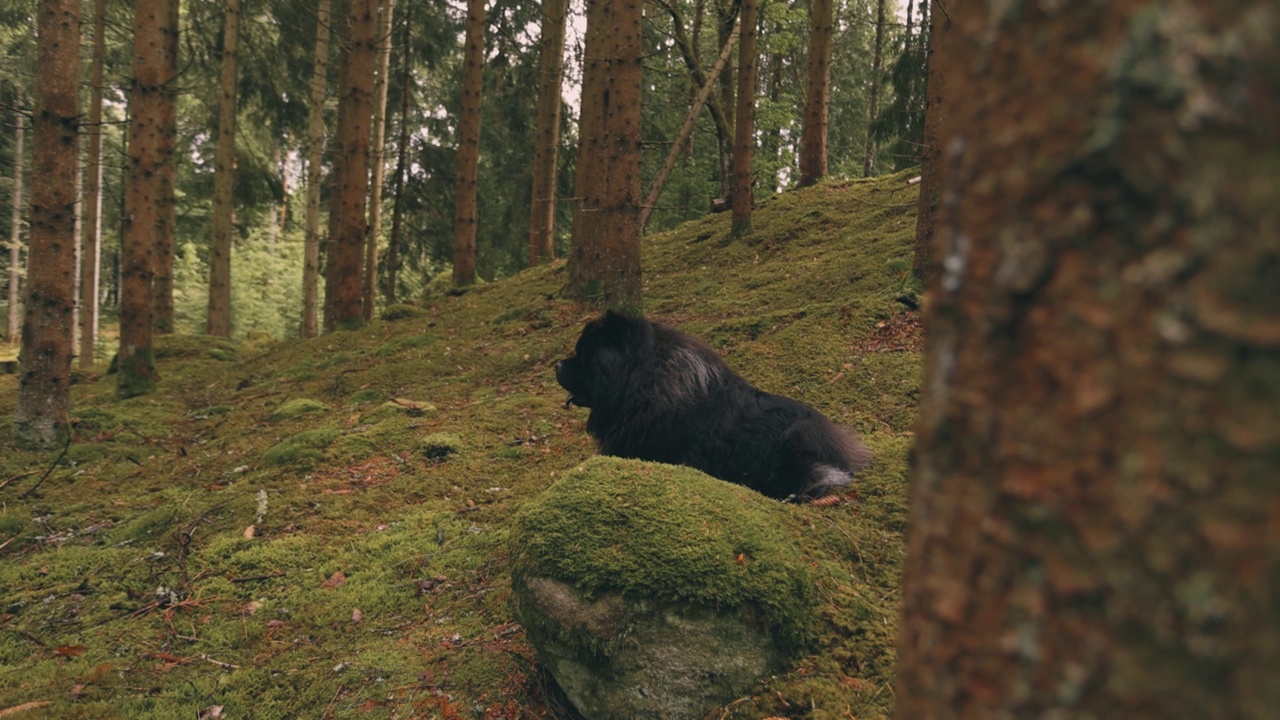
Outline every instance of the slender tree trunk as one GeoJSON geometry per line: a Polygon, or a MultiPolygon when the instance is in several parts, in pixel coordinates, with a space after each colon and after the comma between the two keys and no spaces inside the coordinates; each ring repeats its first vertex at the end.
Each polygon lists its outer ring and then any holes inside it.
{"type": "MultiPolygon", "coordinates": [[[[666,10],[671,18],[674,39],[691,77],[692,92],[696,94],[698,90],[716,81],[709,79],[702,69],[698,52],[701,21],[701,5],[696,16],[692,37],[686,32],[684,22],[676,6],[665,0],[659,0],[659,4],[666,10]]],[[[727,184],[729,161],[733,139],[732,118],[726,114],[726,109],[733,106],[722,106],[720,100],[713,95],[706,102],[716,130],[720,150],[722,194],[727,194],[727,184]]],[[[733,11],[730,22],[730,31],[726,38],[739,32],[737,13],[733,11]]],[[[725,81],[725,73],[732,72],[733,64],[731,55],[719,76],[722,88],[725,81]]]]}
{"type": "Polygon", "coordinates": [[[152,283],[160,188],[162,98],[166,75],[164,26],[167,0],[139,0],[135,3],[132,84],[130,97],[125,191],[123,221],[120,318],[120,346],[118,356],[117,392],[122,398],[149,393],[155,386],[154,358],[152,345],[153,327],[152,283]]]}
{"type": "Polygon", "coordinates": [[[375,85],[374,109],[370,155],[371,171],[368,230],[365,247],[365,261],[362,291],[364,318],[366,322],[372,319],[376,301],[377,251],[381,225],[382,203],[382,188],[385,175],[385,142],[386,108],[389,85],[390,56],[394,0],[383,0],[381,23],[378,40],[378,62],[379,70],[375,85]]]}
{"type": "MultiPolygon", "coordinates": [[[[830,67],[832,54],[833,0],[812,0],[810,8],[810,33],[807,88],[804,123],[801,141],[799,166],[800,172],[799,187],[811,186],[827,175],[827,135],[830,89],[830,67]]],[[[880,0],[879,8],[883,11],[883,0],[880,0]]]]}
{"type": "Polygon", "coordinates": [[[98,337],[101,258],[101,231],[103,168],[102,156],[103,140],[102,114],[103,100],[103,63],[105,55],[105,0],[94,0],[94,34],[88,115],[88,148],[86,180],[83,196],[85,210],[83,220],[80,293],[80,334],[79,365],[84,368],[92,367],[94,361],[98,337]]]}
{"type": "Polygon", "coordinates": [[[947,113],[941,140],[948,156],[937,225],[941,260],[927,311],[925,385],[917,434],[895,695],[899,718],[1273,718],[1280,703],[1280,569],[1278,459],[1280,455],[1280,208],[1275,192],[1280,149],[1280,15],[1265,1],[1122,0],[1066,6],[1023,4],[1013,25],[995,3],[949,3],[947,113]]]}
{"type": "MultiPolygon", "coordinates": [[[[724,113],[725,133],[720,139],[720,173],[721,195],[727,197],[733,193],[733,152],[737,137],[735,129],[736,120],[734,110],[737,106],[735,95],[737,84],[737,70],[731,61],[721,74],[721,80],[719,104],[724,113]]],[[[719,46],[723,47],[741,10],[742,0],[715,0],[717,15],[717,29],[719,46]]]]}
{"type": "Polygon", "coordinates": [[[949,41],[952,22],[950,14],[934,14],[930,29],[926,97],[926,111],[923,132],[923,146],[921,150],[921,178],[913,261],[914,274],[928,285],[933,275],[933,252],[934,223],[946,160],[940,146],[946,120],[947,82],[951,52],[949,41]]]}
{"type": "Polygon", "coordinates": [[[678,159],[687,149],[687,142],[691,136],[697,117],[710,95],[721,72],[728,62],[739,35],[739,27],[735,25],[709,76],[693,100],[684,122],[640,210],[640,226],[642,233],[647,222],[678,159]]]}
{"type": "Polygon", "coordinates": [[[883,69],[883,55],[882,50],[885,25],[885,0],[878,0],[877,5],[875,34],[868,116],[868,127],[865,148],[863,169],[864,177],[872,177],[874,168],[875,141],[871,129],[876,119],[878,112],[879,93],[881,88],[883,69]]]}
{"type": "Polygon", "coordinates": [[[588,24],[580,135],[579,166],[575,194],[580,200],[569,261],[569,281],[564,292],[573,298],[617,308],[639,310],[642,296],[639,211],[641,201],[640,180],[640,132],[642,3],[637,0],[597,0],[588,3],[588,24]]]}
{"type": "Polygon", "coordinates": [[[739,48],[737,102],[735,125],[735,145],[733,159],[732,236],[737,237],[751,233],[751,214],[754,202],[752,175],[752,150],[754,146],[754,115],[757,61],[756,41],[758,29],[759,0],[742,0],[742,36],[739,48]]]}
{"type": "Polygon", "coordinates": [[[343,46],[343,65],[334,152],[333,191],[330,206],[324,325],[326,330],[355,328],[363,324],[361,281],[362,253],[366,231],[373,87],[373,80],[377,54],[377,26],[378,4],[376,0],[350,0],[343,46]]]}
{"type": "Polygon", "coordinates": [[[13,173],[11,208],[11,230],[9,247],[8,286],[8,310],[6,326],[6,342],[14,343],[18,342],[21,272],[23,185],[25,118],[20,91],[15,99],[13,173]]]}
{"type": "Polygon", "coordinates": [[[529,257],[531,266],[554,259],[554,245],[557,183],[564,62],[563,58],[568,0],[549,0],[543,3],[542,30],[540,53],[536,141],[532,172],[532,204],[529,235],[529,257]]]}
{"type": "Polygon", "coordinates": [[[74,249],[77,244],[74,225],[74,205],[78,194],[74,176],[78,151],[79,109],[78,96],[80,28],[79,0],[40,0],[38,7],[38,68],[33,124],[32,200],[28,257],[29,270],[21,344],[18,394],[13,437],[25,448],[53,448],[66,439],[69,431],[69,375],[73,345],[72,341],[74,297],[74,249]]]}
{"type": "Polygon", "coordinates": [[[301,334],[305,338],[315,338],[319,332],[317,326],[320,229],[320,206],[325,134],[324,109],[327,82],[330,24],[330,0],[320,0],[317,16],[315,51],[310,99],[307,168],[307,191],[304,248],[303,305],[301,334]]]}
{"type": "Polygon", "coordinates": [[[476,241],[477,209],[476,190],[479,154],[480,112],[484,56],[485,0],[468,0],[466,33],[462,88],[462,103],[458,121],[457,181],[453,255],[453,280],[455,286],[466,286],[474,282],[476,270],[476,241]]]}
{"type": "Polygon", "coordinates": [[[214,190],[212,216],[212,237],[210,249],[210,272],[207,332],[211,336],[229,337],[231,333],[231,257],[234,227],[234,198],[233,194],[236,168],[236,90],[238,67],[238,40],[240,0],[226,0],[224,7],[224,20],[219,99],[219,122],[215,160],[214,190]]]}
{"type": "MultiPolygon", "coordinates": [[[[402,79],[398,155],[395,173],[395,204],[393,210],[391,236],[388,244],[387,257],[387,272],[386,301],[388,305],[397,304],[397,286],[400,261],[400,248],[402,243],[405,196],[405,181],[408,170],[408,150],[410,143],[409,124],[408,119],[413,86],[411,69],[412,65],[409,53],[405,52],[402,79]]],[[[413,3],[408,1],[405,6],[404,38],[403,47],[407,49],[411,47],[412,10],[413,3]]]]}
{"type": "Polygon", "coordinates": [[[154,327],[156,333],[167,334],[174,332],[173,268],[174,264],[174,237],[176,229],[176,166],[178,157],[175,151],[177,131],[177,87],[179,36],[179,0],[166,0],[164,35],[166,43],[165,62],[165,84],[162,100],[161,135],[158,209],[153,283],[154,327]]]}

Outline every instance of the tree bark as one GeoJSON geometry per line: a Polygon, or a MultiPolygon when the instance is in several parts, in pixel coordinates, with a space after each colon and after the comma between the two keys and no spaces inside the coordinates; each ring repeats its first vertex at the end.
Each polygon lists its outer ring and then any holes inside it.
{"type": "Polygon", "coordinates": [[[865,177],[872,177],[874,168],[875,146],[875,138],[871,129],[875,122],[878,112],[879,95],[882,83],[883,67],[883,38],[885,26],[885,0],[878,0],[877,5],[871,84],[869,96],[868,125],[864,156],[863,172],[865,177]]]}
{"type": "Polygon", "coordinates": [[[330,0],[321,0],[317,12],[316,39],[310,101],[307,166],[307,191],[304,246],[303,299],[301,335],[305,338],[315,338],[319,332],[317,326],[320,229],[320,206],[325,136],[324,110],[328,69],[329,41],[331,16],[330,11],[330,0]]]}
{"type": "Polygon", "coordinates": [[[1021,4],[1015,24],[993,3],[948,4],[951,21],[942,145],[948,154],[937,223],[939,266],[927,310],[925,379],[913,476],[895,696],[899,718],[1272,718],[1280,701],[1279,485],[1275,474],[1280,451],[1280,203],[1275,202],[1280,143],[1280,16],[1264,1],[1122,0],[1104,4],[1021,4]]]}
{"type": "Polygon", "coordinates": [[[160,157],[163,129],[160,124],[166,73],[163,29],[166,13],[166,0],[140,0],[134,5],[132,88],[129,101],[129,115],[121,265],[120,344],[118,356],[117,393],[124,398],[152,392],[156,382],[152,344],[153,328],[152,282],[156,231],[158,222],[160,157]]]}
{"type": "Polygon", "coordinates": [[[21,107],[22,97],[20,91],[15,98],[14,129],[14,155],[11,203],[11,230],[9,246],[8,289],[7,301],[8,305],[5,337],[7,342],[14,343],[18,342],[21,274],[22,220],[24,165],[25,110],[21,107]]]}
{"type": "Polygon", "coordinates": [[[377,51],[377,0],[349,0],[348,16],[344,35],[343,66],[334,153],[333,190],[330,206],[324,325],[326,330],[355,328],[363,324],[361,281],[362,251],[367,227],[366,212],[373,92],[373,80],[377,51]]]}
{"type": "Polygon", "coordinates": [[[462,88],[462,99],[458,122],[457,179],[453,255],[453,281],[455,286],[462,287],[474,283],[476,270],[476,241],[477,209],[476,190],[479,154],[480,114],[484,56],[485,0],[468,0],[462,88]]]}
{"type": "Polygon", "coordinates": [[[37,6],[38,24],[36,93],[32,127],[33,141],[32,199],[28,256],[28,278],[22,333],[18,392],[13,436],[21,446],[38,449],[58,446],[69,434],[69,375],[72,351],[76,235],[74,221],[77,187],[75,183],[80,115],[78,96],[80,27],[80,0],[41,0],[37,6]]]}
{"type": "MultiPolygon", "coordinates": [[[[391,236],[388,244],[387,257],[387,278],[386,301],[389,306],[398,302],[397,293],[398,274],[400,262],[400,248],[402,243],[405,196],[405,182],[408,169],[408,150],[410,143],[409,124],[408,120],[413,87],[410,55],[405,52],[402,79],[398,155],[395,173],[395,205],[393,210],[391,236]]],[[[412,2],[405,4],[404,38],[403,47],[407,49],[411,47],[412,10],[412,2]]]]}
{"type": "MultiPolygon", "coordinates": [[[[827,132],[830,91],[830,67],[832,55],[832,37],[834,4],[833,0],[812,0],[810,7],[810,29],[806,103],[800,150],[799,167],[800,172],[799,187],[809,187],[827,175],[827,132]]],[[[882,18],[884,0],[880,0],[879,6],[882,18]]]]}
{"type": "Polygon", "coordinates": [[[743,0],[741,38],[739,48],[737,102],[735,125],[735,144],[733,157],[732,236],[739,237],[751,233],[751,214],[754,202],[752,175],[752,150],[754,146],[754,116],[757,60],[756,40],[758,32],[759,0],[743,0]]]}
{"type": "Polygon", "coordinates": [[[927,285],[932,280],[934,251],[932,247],[941,181],[945,159],[940,145],[946,116],[947,77],[952,61],[949,40],[952,22],[950,12],[962,11],[968,8],[949,8],[948,12],[934,14],[930,29],[926,94],[926,111],[923,132],[923,145],[921,149],[921,178],[913,259],[913,273],[927,285]]]}
{"type": "Polygon", "coordinates": [[[642,3],[638,0],[596,0],[589,2],[578,162],[575,193],[578,198],[565,294],[579,300],[615,308],[640,310],[642,291],[639,214],[640,198],[640,136],[642,3]]]}
{"type": "Polygon", "coordinates": [[[377,252],[379,241],[382,210],[382,187],[385,175],[385,142],[386,108],[389,85],[389,78],[392,22],[395,0],[383,0],[382,13],[378,38],[378,74],[376,79],[370,155],[371,170],[368,230],[365,246],[365,258],[362,288],[363,316],[366,322],[371,321],[376,303],[377,252]]]}
{"type": "Polygon", "coordinates": [[[174,332],[173,268],[174,264],[174,237],[176,229],[176,166],[178,157],[175,151],[177,131],[177,87],[179,40],[179,0],[165,0],[165,22],[163,30],[165,41],[165,77],[161,103],[160,166],[159,170],[158,221],[155,239],[155,246],[153,287],[154,327],[156,333],[167,334],[174,332]]]}
{"type": "Polygon", "coordinates": [[[94,34],[90,86],[90,101],[88,111],[88,150],[86,162],[86,182],[83,195],[84,209],[82,232],[80,295],[80,332],[79,365],[83,368],[91,367],[94,362],[98,336],[102,232],[101,226],[103,171],[102,153],[103,143],[102,111],[103,103],[103,65],[105,54],[105,0],[93,0],[94,34]]]}
{"type": "Polygon", "coordinates": [[[554,259],[555,216],[561,117],[565,34],[568,0],[549,0],[543,4],[542,33],[540,52],[536,142],[532,171],[532,202],[529,236],[529,254],[531,266],[554,259]]]}
{"type": "Polygon", "coordinates": [[[236,167],[236,94],[240,0],[226,0],[224,7],[224,20],[219,99],[219,124],[217,138],[212,216],[212,236],[210,248],[210,272],[207,332],[211,336],[229,337],[231,333],[231,257],[234,227],[234,199],[233,195],[236,167]]]}

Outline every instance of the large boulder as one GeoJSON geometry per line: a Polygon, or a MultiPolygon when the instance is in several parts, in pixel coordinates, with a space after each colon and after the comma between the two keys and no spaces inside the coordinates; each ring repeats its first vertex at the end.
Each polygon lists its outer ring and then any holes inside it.
{"type": "Polygon", "coordinates": [[[514,610],[532,645],[580,713],[593,720],[701,718],[714,707],[744,695],[758,679],[778,671],[810,642],[816,593],[808,566],[780,522],[787,509],[778,502],[687,468],[602,457],[592,459],[551,487],[518,514],[510,540],[514,610]]]}

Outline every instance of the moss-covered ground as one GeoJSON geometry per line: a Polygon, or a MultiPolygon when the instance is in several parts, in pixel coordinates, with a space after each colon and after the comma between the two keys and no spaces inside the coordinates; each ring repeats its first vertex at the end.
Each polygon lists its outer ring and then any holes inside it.
{"type": "MultiPolygon", "coordinates": [[[[0,374],[0,711],[7,717],[110,718],[188,718],[220,705],[223,717],[529,718],[567,716],[512,619],[507,535],[519,508],[595,453],[580,409],[565,410],[551,370],[595,310],[555,297],[566,273],[559,262],[454,295],[429,296],[415,310],[400,308],[362,329],[276,344],[260,338],[239,346],[206,338],[178,337],[158,341],[159,386],[154,394],[119,401],[105,364],[74,374],[75,438],[65,454],[21,452],[11,441],[16,376],[0,374]]],[[[798,397],[857,430],[877,453],[877,463],[840,504],[779,509],[778,517],[824,552],[804,554],[819,582],[819,629],[812,652],[715,717],[874,718],[888,716],[905,517],[905,476],[919,381],[918,327],[899,305],[914,224],[915,188],[901,174],[871,181],[832,183],[770,199],[756,211],[752,236],[727,243],[728,215],[712,216],[644,240],[646,313],[704,337],[742,374],[764,389],[798,397]]]]}

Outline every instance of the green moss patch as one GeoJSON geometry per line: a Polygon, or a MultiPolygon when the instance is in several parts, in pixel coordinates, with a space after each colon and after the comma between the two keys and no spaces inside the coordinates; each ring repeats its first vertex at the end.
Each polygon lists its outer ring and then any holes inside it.
{"type": "Polygon", "coordinates": [[[284,403],[270,414],[269,419],[276,421],[291,419],[307,414],[326,411],[330,408],[322,402],[306,398],[297,398],[284,403]]]}
{"type": "Polygon", "coordinates": [[[268,463],[278,465],[295,465],[312,466],[318,463],[323,456],[322,450],[342,434],[336,428],[321,428],[301,432],[289,437],[273,446],[263,454],[262,459],[268,463]]]}

